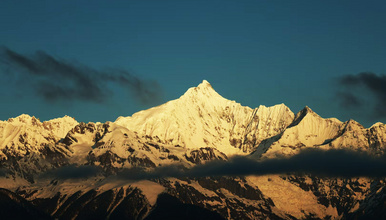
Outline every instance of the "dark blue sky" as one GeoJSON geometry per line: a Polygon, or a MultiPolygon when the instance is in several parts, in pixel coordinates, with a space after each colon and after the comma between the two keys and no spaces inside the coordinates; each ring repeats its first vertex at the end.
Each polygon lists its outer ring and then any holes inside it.
{"type": "Polygon", "coordinates": [[[367,126],[377,121],[386,121],[385,114],[377,114],[374,109],[385,95],[385,89],[372,90],[371,85],[348,85],[341,82],[342,78],[364,72],[373,72],[382,80],[386,70],[386,3],[382,1],[238,1],[225,0],[187,1],[182,0],[128,1],[24,1],[2,0],[0,4],[0,43],[3,48],[0,90],[0,120],[26,113],[45,120],[66,115],[74,116],[78,121],[112,121],[121,115],[127,116],[139,111],[179,97],[190,87],[196,86],[204,79],[208,80],[218,93],[227,98],[251,107],[284,103],[295,113],[307,105],[323,117],[336,117],[343,121],[352,118],[367,126]],[[85,70],[87,77],[63,78],[63,74],[48,76],[56,68],[38,69],[45,73],[28,74],[26,69],[15,67],[15,63],[9,65],[11,57],[3,55],[5,49],[43,65],[46,61],[35,51],[43,51],[45,56],[85,70]],[[143,86],[149,86],[149,80],[162,88],[158,99],[145,102],[137,99],[138,91],[127,90],[119,80],[103,77],[109,74],[113,68],[115,73],[125,70],[129,76],[144,82],[143,86]],[[74,94],[84,94],[84,91],[75,89],[82,79],[94,79],[99,93],[105,96],[102,101],[98,99],[74,98],[74,94]],[[49,86],[43,91],[35,86],[48,85],[53,80],[58,92],[72,87],[73,93],[60,96],[47,97],[49,86]],[[58,82],[63,81],[67,86],[62,87],[58,82]]]}

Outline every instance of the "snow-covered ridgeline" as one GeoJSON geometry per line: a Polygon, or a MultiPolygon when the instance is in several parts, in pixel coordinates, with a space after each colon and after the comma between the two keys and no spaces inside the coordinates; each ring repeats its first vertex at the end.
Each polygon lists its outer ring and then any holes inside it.
{"type": "Polygon", "coordinates": [[[11,118],[6,121],[0,121],[0,153],[2,157],[5,157],[4,153],[10,151],[19,156],[23,156],[28,152],[38,152],[43,147],[49,144],[54,144],[66,135],[71,128],[72,128],[79,123],[71,117],[66,116],[42,122],[33,116],[31,116],[24,114],[15,118],[11,118]]]}
{"type": "Polygon", "coordinates": [[[297,114],[292,124],[280,134],[275,137],[267,139],[261,143],[253,154],[253,156],[258,157],[273,158],[279,156],[290,156],[295,154],[304,148],[337,149],[343,149],[369,151],[374,154],[384,154],[386,151],[386,126],[382,123],[377,123],[369,128],[365,128],[357,122],[353,120],[342,122],[335,118],[324,119],[314,112],[308,107],[306,107],[297,114]]]}

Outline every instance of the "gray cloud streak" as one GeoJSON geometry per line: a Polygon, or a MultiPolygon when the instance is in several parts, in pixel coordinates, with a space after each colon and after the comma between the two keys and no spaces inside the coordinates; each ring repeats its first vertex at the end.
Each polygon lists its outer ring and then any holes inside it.
{"type": "MultiPolygon", "coordinates": [[[[327,151],[315,149],[307,149],[289,158],[268,159],[260,161],[243,156],[239,156],[231,158],[227,161],[211,161],[202,165],[198,165],[190,169],[177,165],[158,167],[151,171],[145,171],[140,168],[122,169],[116,174],[114,178],[125,180],[133,180],[154,179],[171,177],[182,178],[182,177],[195,178],[215,176],[237,176],[256,175],[279,174],[291,174],[300,175],[307,174],[324,177],[341,177],[345,178],[360,177],[386,177],[386,156],[376,157],[364,152],[356,152],[345,150],[329,150],[327,151]]],[[[100,167],[92,166],[81,166],[77,167],[72,165],[49,171],[41,176],[59,179],[76,179],[102,175],[103,171],[100,167]]]]}
{"type": "Polygon", "coordinates": [[[354,107],[360,107],[364,104],[360,100],[361,90],[365,89],[373,94],[373,97],[368,97],[375,100],[375,104],[373,107],[374,114],[378,117],[386,117],[386,75],[379,75],[369,72],[364,72],[354,75],[347,75],[343,76],[338,79],[339,86],[344,88],[346,91],[337,93],[337,96],[341,103],[343,107],[351,108],[354,107]]]}
{"type": "Polygon", "coordinates": [[[159,84],[155,81],[143,80],[129,73],[128,71],[119,69],[99,70],[77,63],[73,63],[55,58],[45,52],[39,51],[30,56],[20,54],[5,47],[0,49],[0,55],[3,65],[7,66],[9,72],[25,76],[32,81],[25,82],[32,86],[34,91],[45,100],[49,102],[66,101],[79,100],[100,103],[107,101],[113,92],[107,88],[107,83],[111,83],[114,86],[118,86],[130,93],[135,100],[143,104],[158,104],[161,100],[162,90],[159,84]]]}

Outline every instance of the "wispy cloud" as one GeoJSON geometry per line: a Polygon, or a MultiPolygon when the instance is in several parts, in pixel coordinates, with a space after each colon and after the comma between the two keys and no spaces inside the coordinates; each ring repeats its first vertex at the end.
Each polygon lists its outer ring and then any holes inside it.
{"type": "Polygon", "coordinates": [[[352,108],[359,107],[363,105],[363,103],[360,99],[360,98],[353,94],[349,92],[345,92],[341,91],[336,93],[336,96],[340,102],[341,106],[342,106],[345,108],[352,108]]]}
{"type": "Polygon", "coordinates": [[[340,101],[342,106],[348,108],[357,107],[361,107],[365,103],[360,100],[364,90],[369,91],[372,96],[367,98],[376,101],[372,108],[375,116],[378,117],[386,117],[386,75],[379,75],[369,72],[365,72],[354,75],[344,75],[338,79],[339,86],[345,91],[343,92],[338,92],[337,97],[340,101]]]}
{"type": "Polygon", "coordinates": [[[0,72],[0,74],[18,74],[29,79],[28,85],[32,86],[33,91],[43,98],[46,102],[66,102],[76,100],[100,103],[106,102],[113,93],[106,85],[109,83],[119,87],[126,91],[137,101],[143,104],[157,104],[161,101],[162,88],[156,81],[144,80],[129,73],[128,71],[120,69],[98,70],[85,65],[56,58],[42,51],[38,51],[31,55],[24,55],[16,52],[8,48],[4,47],[0,51],[1,64],[7,66],[8,73],[0,72]]]}

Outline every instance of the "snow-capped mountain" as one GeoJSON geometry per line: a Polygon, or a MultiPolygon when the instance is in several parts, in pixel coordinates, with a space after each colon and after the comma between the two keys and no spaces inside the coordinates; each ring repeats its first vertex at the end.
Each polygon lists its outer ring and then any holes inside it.
{"type": "Polygon", "coordinates": [[[228,158],[224,154],[217,150],[209,147],[205,148],[191,149],[187,149],[179,146],[158,143],[160,141],[155,141],[150,137],[146,138],[142,138],[133,132],[124,127],[112,123],[108,126],[106,134],[101,139],[97,141],[93,148],[87,155],[88,163],[94,165],[101,166],[107,169],[132,168],[134,167],[153,168],[165,165],[176,164],[182,165],[189,167],[201,163],[206,160],[220,159],[224,160],[228,158]]]}
{"type": "Polygon", "coordinates": [[[66,133],[79,122],[68,116],[64,117],[42,122],[38,119],[24,114],[15,118],[11,118],[6,121],[0,121],[0,163],[3,168],[6,168],[6,172],[13,176],[18,176],[33,181],[33,175],[48,169],[66,164],[65,159],[69,153],[68,149],[62,146],[57,144],[66,134],[66,133]]]}
{"type": "Polygon", "coordinates": [[[345,149],[367,151],[378,155],[386,153],[386,129],[385,124],[377,123],[367,129],[354,120],[350,120],[344,123],[335,118],[323,119],[308,107],[306,107],[297,114],[293,122],[285,130],[285,131],[276,136],[263,141],[252,155],[256,157],[262,157],[273,158],[279,156],[290,156],[297,153],[304,148],[337,149],[345,149]]]}
{"type": "Polygon", "coordinates": [[[284,132],[273,138],[267,140],[259,146],[255,154],[270,157],[275,157],[279,155],[293,155],[304,147],[319,146],[324,145],[338,136],[341,132],[343,123],[334,118],[330,119],[323,119],[308,107],[306,107],[298,113],[297,113],[293,121],[284,132]]]}
{"type": "Polygon", "coordinates": [[[281,132],[293,121],[294,115],[289,108],[283,104],[270,107],[261,106],[255,109],[243,106],[236,102],[225,99],[216,92],[208,82],[204,80],[201,84],[196,87],[188,89],[188,91],[178,99],[169,102],[160,106],[139,112],[130,117],[120,117],[114,122],[117,124],[137,132],[141,135],[147,135],[151,137],[157,137],[165,143],[182,146],[188,148],[209,147],[213,147],[229,156],[236,154],[243,154],[252,152],[257,145],[263,140],[276,135],[281,132]]]}
{"type": "Polygon", "coordinates": [[[23,114],[15,118],[11,118],[6,121],[0,121],[0,151],[2,158],[7,156],[3,153],[12,151],[16,155],[23,156],[29,152],[39,151],[41,149],[46,145],[50,144],[54,144],[66,135],[70,129],[79,123],[74,119],[68,116],[61,118],[53,119],[49,121],[42,122],[38,119],[25,114],[23,114]]]}
{"type": "Polygon", "coordinates": [[[385,179],[367,178],[332,178],[307,175],[282,175],[215,177],[174,177],[139,179],[130,179],[122,172],[144,172],[174,165],[188,169],[212,160],[226,160],[236,155],[261,160],[278,157],[291,157],[306,148],[333,149],[346,149],[370,152],[375,155],[384,155],[386,148],[386,124],[379,123],[367,128],[352,120],[342,122],[334,118],[324,119],[307,107],[295,114],[283,104],[270,107],[260,106],[254,109],[226,99],[219,95],[206,80],[196,87],[188,89],[180,98],[127,117],[121,116],[114,122],[79,123],[69,116],[42,122],[37,118],[25,115],[0,122],[0,189],[0,204],[11,204],[19,210],[20,216],[10,213],[7,217],[35,216],[39,218],[78,219],[179,219],[183,218],[200,219],[352,219],[381,218],[386,216],[383,210],[386,199],[385,179]],[[76,166],[85,169],[76,171],[76,166]],[[59,176],[54,172],[63,172],[59,176]]]}

